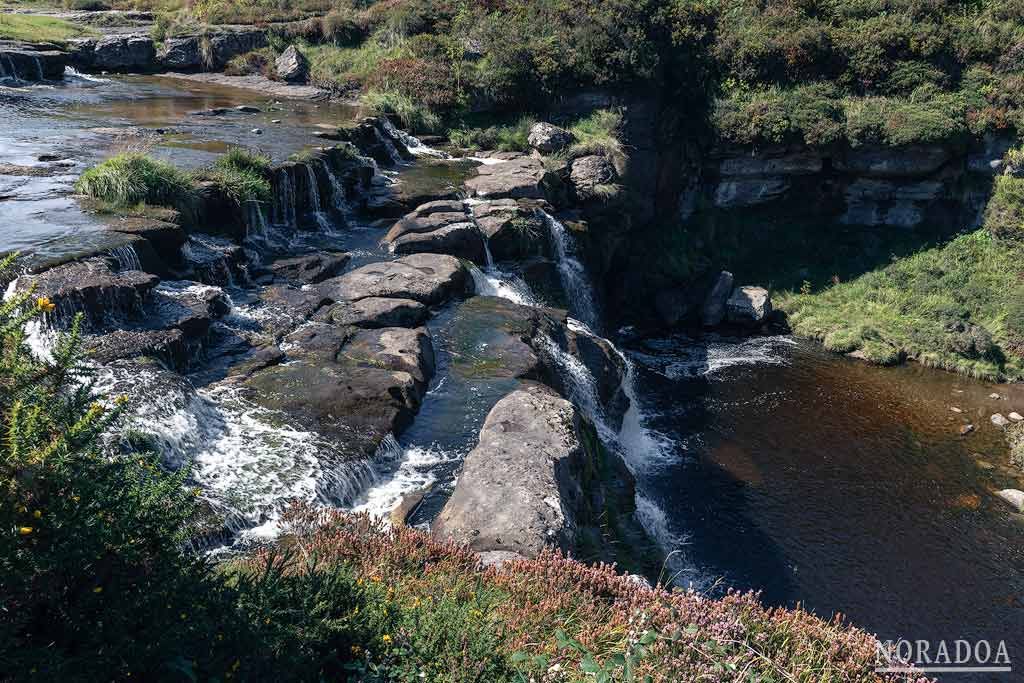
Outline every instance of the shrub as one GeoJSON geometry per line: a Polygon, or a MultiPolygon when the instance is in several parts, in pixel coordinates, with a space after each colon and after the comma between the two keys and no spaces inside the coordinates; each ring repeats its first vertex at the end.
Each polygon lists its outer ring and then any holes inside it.
{"type": "Polygon", "coordinates": [[[76,191],[115,206],[126,207],[142,203],[171,206],[188,202],[194,193],[188,174],[165,162],[154,159],[139,152],[125,152],[110,158],[84,172],[76,183],[76,191]]]}
{"type": "Polygon", "coordinates": [[[986,208],[985,217],[985,227],[995,238],[1019,240],[1024,239],[1024,178],[1009,176],[997,176],[993,189],[993,194],[986,208]]]}
{"type": "Polygon", "coordinates": [[[459,95],[452,71],[441,61],[414,58],[384,59],[367,81],[367,85],[371,90],[394,93],[406,98],[418,105],[432,109],[451,109],[459,102],[459,95]]]}
{"type": "Polygon", "coordinates": [[[568,154],[575,157],[594,154],[604,155],[614,160],[621,161],[627,157],[626,151],[621,141],[622,113],[616,110],[604,109],[596,111],[572,124],[569,128],[576,141],[568,148],[568,154]]]}

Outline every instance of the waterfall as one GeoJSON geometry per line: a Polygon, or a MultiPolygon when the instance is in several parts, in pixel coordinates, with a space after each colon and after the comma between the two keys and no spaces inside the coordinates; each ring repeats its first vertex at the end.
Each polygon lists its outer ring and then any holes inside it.
{"type": "Polygon", "coordinates": [[[317,178],[310,162],[302,164],[306,171],[308,183],[308,198],[312,213],[319,227],[325,231],[330,231],[332,227],[327,217],[322,210],[317,178]]]}
{"type": "Polygon", "coordinates": [[[34,56],[34,62],[36,67],[38,79],[37,80],[41,82],[45,80],[44,77],[44,73],[41,61],[37,55],[35,58],[34,56]]]}
{"type": "Polygon", "coordinates": [[[386,117],[380,117],[381,124],[386,134],[393,139],[398,139],[414,156],[426,156],[444,159],[451,159],[450,155],[442,151],[435,149],[423,144],[419,139],[404,131],[398,128],[386,117]]]}
{"type": "Polygon", "coordinates": [[[323,169],[330,183],[332,192],[332,199],[335,209],[341,214],[347,216],[350,211],[346,190],[339,180],[331,167],[329,161],[323,160],[323,169]]]}
{"type": "Polygon", "coordinates": [[[3,58],[6,57],[8,67],[4,71],[4,78],[11,81],[16,84],[21,82],[17,68],[12,58],[8,55],[0,55],[0,69],[3,65],[3,58]]]}
{"type": "Polygon", "coordinates": [[[383,145],[387,152],[390,160],[392,164],[398,165],[402,164],[404,160],[397,150],[392,140],[381,132],[376,126],[372,126],[372,129],[377,140],[383,145]]]}
{"type": "Polygon", "coordinates": [[[112,249],[107,253],[117,261],[119,271],[134,270],[142,270],[141,262],[134,246],[130,244],[126,244],[112,249]]]}
{"type": "Polygon", "coordinates": [[[277,174],[278,180],[274,195],[274,223],[283,226],[294,226],[296,217],[295,192],[291,176],[287,168],[280,168],[277,174]]]}
{"type": "Polygon", "coordinates": [[[598,328],[599,314],[585,268],[578,258],[575,243],[565,227],[556,219],[546,212],[540,211],[548,228],[557,254],[559,274],[571,312],[589,327],[594,329],[598,328]]]}

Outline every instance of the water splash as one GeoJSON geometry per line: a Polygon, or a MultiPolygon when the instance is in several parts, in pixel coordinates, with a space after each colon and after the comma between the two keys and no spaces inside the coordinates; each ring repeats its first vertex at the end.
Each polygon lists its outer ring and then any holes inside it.
{"type": "Polygon", "coordinates": [[[404,131],[398,128],[386,117],[381,117],[379,120],[384,131],[388,136],[399,141],[415,156],[425,156],[444,159],[450,159],[451,155],[423,144],[419,139],[404,131]]]}
{"type": "Polygon", "coordinates": [[[366,491],[352,510],[356,512],[367,512],[376,517],[386,518],[411,492],[427,489],[437,482],[436,469],[438,465],[457,462],[463,457],[434,445],[426,448],[411,447],[397,453],[391,463],[380,461],[378,465],[378,483],[366,491]]]}

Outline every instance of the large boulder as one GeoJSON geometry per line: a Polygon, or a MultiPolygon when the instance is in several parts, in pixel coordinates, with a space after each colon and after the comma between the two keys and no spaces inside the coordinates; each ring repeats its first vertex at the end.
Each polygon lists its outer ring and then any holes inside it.
{"type": "Polygon", "coordinates": [[[733,324],[748,326],[757,326],[766,322],[773,312],[769,291],[762,287],[750,286],[743,286],[735,289],[726,303],[728,321],[733,324]]]}
{"type": "Polygon", "coordinates": [[[538,122],[531,127],[528,136],[528,142],[529,146],[544,155],[558,153],[574,141],[573,134],[567,130],[546,122],[538,122]]]}
{"type": "Polygon", "coordinates": [[[532,257],[545,255],[550,252],[549,234],[537,202],[529,200],[498,199],[477,202],[471,205],[472,216],[480,231],[486,237],[493,258],[498,261],[509,260],[521,260],[532,257]]]}
{"type": "Polygon", "coordinates": [[[517,199],[521,198],[538,199],[545,198],[545,185],[548,174],[540,160],[531,157],[522,156],[498,163],[483,165],[477,168],[477,176],[468,179],[464,184],[474,197],[492,199],[508,198],[517,199]]]}
{"type": "Polygon", "coordinates": [[[721,271],[705,298],[702,309],[702,322],[705,327],[715,327],[721,324],[726,315],[726,303],[733,289],[734,281],[733,275],[727,271],[721,271]]]}
{"type": "Polygon", "coordinates": [[[490,412],[480,432],[478,445],[467,455],[454,492],[432,525],[432,530],[436,535],[465,543],[477,552],[500,551],[511,552],[526,557],[535,557],[546,547],[553,546],[569,552],[574,550],[577,512],[584,496],[579,475],[584,468],[587,454],[580,436],[582,418],[571,403],[543,385],[527,383],[498,402],[490,412]]]}
{"type": "Polygon", "coordinates": [[[195,36],[167,38],[156,54],[156,61],[165,69],[182,71],[199,69],[205,66],[199,38],[195,36]]]}
{"type": "Polygon", "coordinates": [[[94,69],[112,71],[142,71],[152,69],[155,65],[156,52],[153,40],[149,36],[137,35],[111,35],[99,39],[95,44],[91,61],[91,65],[94,69]]]}
{"type": "Polygon", "coordinates": [[[306,284],[317,284],[337,275],[343,270],[350,260],[350,255],[344,252],[319,252],[295,257],[280,258],[271,263],[270,269],[276,277],[291,282],[306,284]]]}
{"type": "Polygon", "coordinates": [[[485,261],[486,248],[483,237],[465,207],[460,205],[456,211],[435,211],[435,205],[448,202],[429,202],[425,213],[415,210],[401,219],[391,228],[382,241],[394,253],[404,254],[421,253],[442,253],[468,259],[481,264],[485,261]]]}
{"type": "Polygon", "coordinates": [[[309,64],[305,56],[292,44],[275,60],[275,67],[278,77],[287,82],[294,83],[298,83],[305,82],[308,76],[309,64]]]}
{"type": "Polygon", "coordinates": [[[209,54],[211,63],[207,67],[214,69],[222,69],[232,58],[256,50],[268,47],[267,31],[260,29],[252,29],[250,30],[237,30],[223,31],[209,37],[209,54]]]}
{"type": "Polygon", "coordinates": [[[348,325],[364,328],[399,327],[417,327],[429,318],[429,309],[421,303],[410,299],[377,297],[371,297],[354,301],[343,301],[325,309],[323,313],[317,315],[317,319],[340,325],[348,325]]]}
{"type": "Polygon", "coordinates": [[[369,264],[338,277],[327,280],[318,286],[324,296],[334,301],[357,301],[364,298],[379,297],[410,299],[426,305],[439,305],[451,298],[466,293],[470,281],[468,273],[460,261],[452,256],[436,254],[415,254],[391,261],[369,264]]]}

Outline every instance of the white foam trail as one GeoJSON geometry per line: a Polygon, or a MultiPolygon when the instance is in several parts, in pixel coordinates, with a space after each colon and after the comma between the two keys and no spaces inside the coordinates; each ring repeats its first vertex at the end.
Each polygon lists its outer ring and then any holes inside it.
{"type": "Polygon", "coordinates": [[[401,454],[398,468],[395,472],[392,462],[391,471],[381,472],[380,483],[369,488],[352,509],[356,512],[367,512],[376,517],[386,518],[395,507],[410,493],[430,487],[436,482],[435,468],[441,464],[459,461],[462,456],[445,451],[435,445],[427,448],[415,447],[406,448],[401,454]]]}
{"type": "Polygon", "coordinates": [[[546,212],[540,211],[548,228],[558,257],[558,268],[563,288],[568,299],[570,309],[590,328],[596,328],[599,318],[599,314],[586,270],[578,258],[575,242],[562,223],[546,212]]]}
{"type": "Polygon", "coordinates": [[[417,138],[393,125],[390,120],[385,117],[380,117],[380,120],[386,134],[393,139],[399,140],[414,156],[425,156],[446,159],[451,159],[450,155],[442,151],[430,147],[424,144],[417,138]]]}

